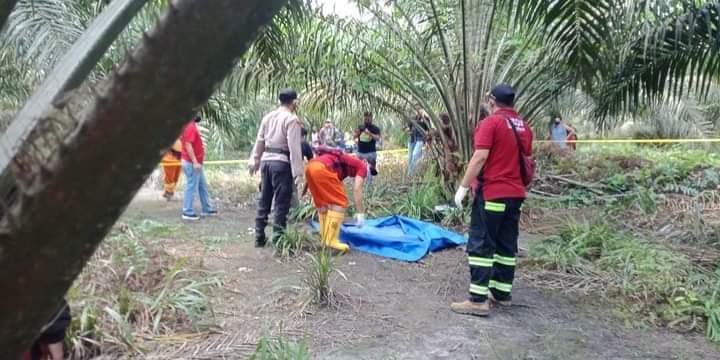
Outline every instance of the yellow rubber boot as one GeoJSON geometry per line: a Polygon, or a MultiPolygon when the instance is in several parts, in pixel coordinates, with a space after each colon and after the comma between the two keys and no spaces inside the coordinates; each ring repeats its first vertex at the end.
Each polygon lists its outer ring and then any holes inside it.
{"type": "Polygon", "coordinates": [[[327,213],[326,224],[326,228],[327,230],[325,234],[322,238],[324,244],[329,247],[336,250],[343,252],[349,251],[349,246],[346,244],[340,242],[339,239],[341,225],[344,219],[344,213],[330,210],[329,209],[327,213]]]}

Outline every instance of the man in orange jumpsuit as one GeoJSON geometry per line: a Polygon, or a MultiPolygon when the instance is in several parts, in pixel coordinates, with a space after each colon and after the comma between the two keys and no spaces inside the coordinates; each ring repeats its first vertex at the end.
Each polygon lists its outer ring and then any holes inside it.
{"type": "Polygon", "coordinates": [[[348,177],[354,177],[353,193],[356,210],[356,226],[362,226],[365,220],[364,208],[362,201],[364,182],[368,175],[368,167],[365,162],[353,156],[342,152],[338,150],[325,152],[320,150],[315,158],[308,163],[305,169],[305,174],[307,185],[319,214],[321,243],[331,248],[343,252],[349,251],[349,246],[339,241],[340,228],[344,219],[346,210],[349,205],[348,199],[343,186],[343,180],[348,177]]]}
{"type": "Polygon", "coordinates": [[[164,192],[163,197],[169,201],[173,198],[174,194],[182,169],[180,162],[181,158],[182,146],[180,139],[177,139],[171,149],[166,152],[161,161],[161,165],[163,169],[164,177],[164,192]]]}

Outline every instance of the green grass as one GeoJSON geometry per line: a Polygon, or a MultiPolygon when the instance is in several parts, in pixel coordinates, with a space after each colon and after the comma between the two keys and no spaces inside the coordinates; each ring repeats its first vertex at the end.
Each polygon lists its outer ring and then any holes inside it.
{"type": "Polygon", "coordinates": [[[233,241],[233,237],[226,233],[226,234],[219,236],[204,236],[200,238],[206,252],[218,251],[233,241]]]}
{"type": "Polygon", "coordinates": [[[137,223],[119,224],[102,244],[68,293],[67,297],[74,315],[67,340],[68,348],[74,358],[88,358],[100,353],[141,354],[145,352],[139,339],[151,336],[198,329],[206,325],[214,319],[210,297],[213,290],[221,285],[218,278],[201,270],[187,259],[176,259],[167,254],[157,242],[158,237],[173,237],[173,228],[156,222],[142,221],[137,223]]]}
{"type": "Polygon", "coordinates": [[[259,342],[254,353],[250,356],[250,360],[310,360],[310,355],[306,340],[304,339],[298,343],[281,336],[270,336],[264,335],[259,342]]]}
{"type": "Polygon", "coordinates": [[[304,229],[302,225],[289,224],[284,233],[275,241],[273,243],[275,254],[280,257],[285,258],[292,257],[300,254],[303,249],[316,246],[320,244],[320,240],[304,229]]]}
{"type": "Polygon", "coordinates": [[[297,222],[304,222],[312,220],[317,218],[317,210],[310,199],[308,198],[302,201],[297,207],[292,208],[290,214],[290,218],[297,222]]]}
{"type": "Polygon", "coordinates": [[[530,263],[543,268],[575,275],[579,279],[595,281],[606,298],[614,301],[621,311],[641,317],[650,323],[685,331],[705,329],[710,339],[718,342],[718,313],[720,309],[718,299],[720,288],[720,273],[709,274],[696,267],[688,257],[657,243],[652,243],[617,230],[615,226],[607,222],[598,221],[580,223],[570,222],[562,228],[559,235],[551,237],[532,246],[529,253],[530,263]]]}
{"type": "Polygon", "coordinates": [[[329,249],[323,246],[314,254],[308,254],[310,261],[306,270],[306,278],[305,282],[310,293],[310,300],[315,303],[321,305],[329,305],[332,301],[333,294],[330,282],[330,276],[334,268],[334,260],[329,249]]]}

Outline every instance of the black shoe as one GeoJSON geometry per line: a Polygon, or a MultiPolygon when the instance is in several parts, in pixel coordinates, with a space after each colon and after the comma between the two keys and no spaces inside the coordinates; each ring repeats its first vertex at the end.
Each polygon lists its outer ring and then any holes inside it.
{"type": "Polygon", "coordinates": [[[265,247],[266,243],[266,238],[264,237],[257,237],[255,241],[255,247],[257,248],[261,248],[265,247]]]}

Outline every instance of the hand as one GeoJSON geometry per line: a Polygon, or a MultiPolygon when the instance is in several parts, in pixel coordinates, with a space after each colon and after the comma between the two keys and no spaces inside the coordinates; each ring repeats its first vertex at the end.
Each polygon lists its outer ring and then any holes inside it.
{"type": "Polygon", "coordinates": [[[356,215],[355,213],[356,225],[358,227],[363,227],[364,224],[366,219],[365,218],[365,214],[363,213],[357,213],[356,215]]]}
{"type": "Polygon", "coordinates": [[[456,192],[454,200],[455,204],[458,209],[462,209],[463,207],[463,201],[470,189],[467,187],[460,185],[456,192]]]}
{"type": "Polygon", "coordinates": [[[195,173],[199,173],[202,169],[202,164],[195,162],[197,163],[193,163],[193,168],[195,173]]]}
{"type": "Polygon", "coordinates": [[[257,173],[258,169],[257,165],[252,162],[249,162],[248,165],[248,171],[250,176],[254,176],[257,173]]]}

